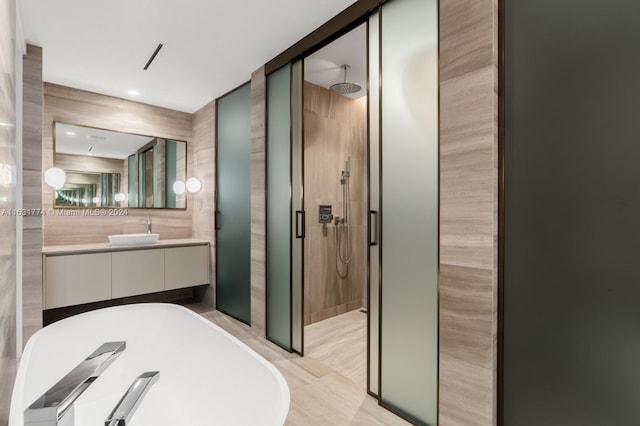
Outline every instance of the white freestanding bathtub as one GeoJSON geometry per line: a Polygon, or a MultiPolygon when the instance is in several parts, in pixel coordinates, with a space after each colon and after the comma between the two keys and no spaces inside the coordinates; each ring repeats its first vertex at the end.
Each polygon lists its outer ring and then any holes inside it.
{"type": "Polygon", "coordinates": [[[126,348],[120,355],[75,402],[75,426],[101,425],[137,376],[144,372],[155,370],[160,371],[160,378],[150,389],[139,405],[131,421],[131,425],[178,425],[183,426],[226,425],[283,425],[289,409],[289,389],[283,377],[275,367],[236,338],[200,316],[181,306],[169,304],[137,304],[102,309],[74,316],[55,323],[39,331],[28,341],[19,366],[11,403],[10,426],[22,426],[24,410],[103,343],[110,341],[126,341],[126,348]]]}

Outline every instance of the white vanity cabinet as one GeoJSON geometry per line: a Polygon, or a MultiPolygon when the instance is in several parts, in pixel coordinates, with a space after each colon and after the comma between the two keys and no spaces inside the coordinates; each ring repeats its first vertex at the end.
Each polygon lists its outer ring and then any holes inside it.
{"type": "Polygon", "coordinates": [[[112,274],[112,298],[118,298],[163,291],[164,289],[164,253],[166,249],[152,249],[150,250],[128,251],[114,252],[111,254],[112,274]]]}
{"type": "Polygon", "coordinates": [[[47,247],[43,251],[43,279],[44,309],[49,309],[171,290],[196,286],[210,283],[209,272],[210,247],[208,242],[190,239],[177,242],[167,240],[151,247],[145,246],[136,248],[128,247],[114,247],[104,244],[47,247]]]}
{"type": "Polygon", "coordinates": [[[43,265],[45,269],[44,281],[52,285],[45,285],[44,300],[45,309],[88,303],[112,298],[111,290],[112,284],[111,253],[93,253],[87,254],[52,256],[46,257],[43,265]]]}
{"type": "Polygon", "coordinates": [[[182,247],[168,248],[164,250],[164,289],[167,290],[189,287],[209,282],[209,246],[192,246],[190,247],[182,247]]]}

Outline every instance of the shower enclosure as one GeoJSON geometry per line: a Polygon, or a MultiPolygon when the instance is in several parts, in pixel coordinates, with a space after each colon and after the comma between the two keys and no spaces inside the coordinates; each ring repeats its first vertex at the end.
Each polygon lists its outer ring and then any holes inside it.
{"type": "MultiPolygon", "coordinates": [[[[305,59],[305,80],[303,86],[303,117],[304,211],[308,212],[305,227],[303,277],[304,281],[303,320],[305,326],[349,312],[363,308],[363,292],[365,288],[367,267],[366,262],[366,196],[367,192],[366,175],[366,90],[350,98],[322,86],[310,71],[317,63],[315,54],[305,59]],[[334,217],[332,222],[323,222],[316,218],[316,212],[320,212],[321,206],[329,206],[334,217]]],[[[364,28],[355,30],[362,40],[362,56],[365,57],[366,33],[364,28]]],[[[339,65],[332,71],[340,73],[339,65]]]]}
{"type": "MultiPolygon", "coordinates": [[[[358,101],[328,90],[338,79],[341,90],[349,85],[357,64],[347,57],[338,62],[325,63],[325,70],[335,70],[334,80],[323,86],[307,80],[308,58],[276,66],[267,70],[267,295],[267,338],[288,350],[304,354],[304,323],[324,318],[324,309],[314,310],[312,292],[324,286],[323,303],[341,296],[342,309],[349,310],[349,302],[367,309],[367,392],[378,399],[379,404],[416,424],[438,424],[438,228],[439,172],[438,153],[438,3],[434,0],[389,0],[363,18],[366,43],[363,49],[366,79],[361,86],[367,95],[358,101]],[[349,297],[350,280],[360,283],[361,301],[349,297]],[[348,127],[361,120],[362,135],[348,127]],[[331,214],[339,217],[326,221],[331,214]]],[[[327,38],[335,41],[338,33],[327,38]]]]}

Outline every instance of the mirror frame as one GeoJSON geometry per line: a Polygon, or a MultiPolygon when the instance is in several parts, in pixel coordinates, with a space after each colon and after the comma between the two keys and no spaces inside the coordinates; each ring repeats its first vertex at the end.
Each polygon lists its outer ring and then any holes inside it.
{"type": "MultiPolygon", "coordinates": [[[[53,151],[53,159],[52,163],[54,167],[58,167],[56,159],[56,124],[80,127],[131,135],[154,138],[169,139],[185,143],[185,183],[189,174],[188,157],[189,145],[189,141],[175,139],[163,136],[145,135],[139,133],[127,132],[105,128],[70,122],[57,121],[54,119],[52,131],[53,151]]],[[[186,211],[188,208],[188,192],[185,192],[185,203],[184,207],[132,207],[127,205],[119,206],[56,206],[56,200],[55,189],[53,189],[52,198],[52,209],[111,209],[126,210],[130,209],[141,210],[161,210],[178,211],[182,210],[186,211]]],[[[122,182],[125,192],[128,193],[128,187],[122,182]]],[[[70,172],[84,172],[79,170],[67,170],[70,172]]]]}

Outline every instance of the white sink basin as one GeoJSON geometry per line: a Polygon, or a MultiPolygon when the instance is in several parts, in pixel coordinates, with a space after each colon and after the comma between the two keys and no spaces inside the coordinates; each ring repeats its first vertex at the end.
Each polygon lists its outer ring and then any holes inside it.
{"type": "Polygon", "coordinates": [[[155,244],[158,240],[160,234],[137,233],[139,234],[127,234],[109,235],[108,237],[110,242],[112,246],[131,246],[144,245],[155,244]]]}

